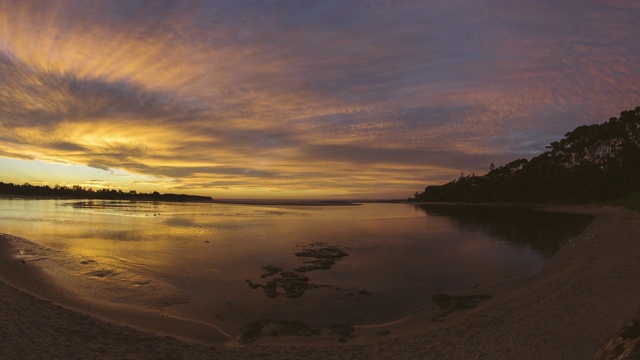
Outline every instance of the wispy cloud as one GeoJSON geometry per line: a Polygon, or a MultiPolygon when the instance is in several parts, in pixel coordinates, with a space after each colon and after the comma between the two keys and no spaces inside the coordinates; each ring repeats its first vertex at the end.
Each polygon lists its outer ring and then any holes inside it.
{"type": "Polygon", "coordinates": [[[313,2],[279,1],[250,2],[238,1],[0,1],[0,157],[83,165],[99,169],[114,169],[154,177],[144,185],[222,196],[354,196],[407,196],[427,184],[474,171],[483,172],[491,161],[497,163],[538,153],[548,143],[580,124],[599,122],[639,103],[640,59],[640,10],[633,2],[581,1],[540,2],[536,1],[331,1],[313,2]]]}

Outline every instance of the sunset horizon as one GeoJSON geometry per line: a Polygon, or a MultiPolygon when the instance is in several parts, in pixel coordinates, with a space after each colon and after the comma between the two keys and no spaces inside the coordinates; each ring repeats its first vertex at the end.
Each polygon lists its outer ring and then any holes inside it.
{"type": "Polygon", "coordinates": [[[504,3],[344,1],[250,3],[214,1],[137,2],[119,1],[1,1],[0,6],[0,170],[0,181],[22,184],[72,186],[200,195],[223,199],[373,199],[408,198],[428,185],[445,183],[463,174],[485,174],[491,163],[499,165],[518,158],[530,158],[544,151],[545,147],[578,125],[600,123],[638,105],[639,52],[638,4],[621,2],[504,3]]]}

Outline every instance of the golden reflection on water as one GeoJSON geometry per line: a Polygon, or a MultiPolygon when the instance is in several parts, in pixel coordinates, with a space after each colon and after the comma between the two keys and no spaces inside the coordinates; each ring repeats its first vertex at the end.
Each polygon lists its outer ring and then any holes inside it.
{"type": "MultiPolygon", "coordinates": [[[[467,211],[457,215],[447,210],[422,208],[404,204],[367,204],[360,206],[274,206],[95,201],[91,202],[57,201],[0,200],[1,231],[25,238],[21,255],[26,259],[38,257],[57,283],[85,297],[154,309],[219,325],[227,332],[234,333],[246,322],[262,318],[315,321],[338,321],[364,324],[395,320],[430,302],[432,294],[456,291],[484,283],[531,274],[539,270],[551,253],[547,244],[540,245],[523,235],[513,240],[513,229],[545,229],[545,241],[550,241],[549,217],[563,217],[555,214],[538,215],[522,212],[521,220],[531,222],[526,226],[514,217],[502,217],[511,224],[499,225],[501,216],[497,210],[490,224],[478,214],[467,211]],[[309,284],[322,286],[309,289],[299,298],[292,299],[282,295],[270,299],[261,288],[253,289],[247,283],[262,284],[277,277],[261,277],[263,266],[273,266],[291,272],[310,259],[295,256],[300,250],[325,246],[337,247],[347,253],[329,269],[298,273],[309,278],[309,284]]],[[[555,223],[556,245],[577,233],[587,222],[567,219],[555,223]]]]}

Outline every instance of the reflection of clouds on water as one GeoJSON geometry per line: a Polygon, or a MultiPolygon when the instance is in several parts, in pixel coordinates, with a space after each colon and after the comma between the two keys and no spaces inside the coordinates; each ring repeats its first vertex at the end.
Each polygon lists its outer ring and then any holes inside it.
{"type": "Polygon", "coordinates": [[[161,273],[142,264],[124,259],[107,256],[100,256],[93,258],[84,258],[79,261],[71,255],[69,261],[65,261],[65,270],[74,275],[65,282],[72,284],[73,290],[78,291],[85,296],[89,295],[93,299],[105,300],[130,306],[162,307],[189,302],[189,295],[178,287],[172,284],[162,277],[161,273]]]}
{"type": "Polygon", "coordinates": [[[26,264],[37,262],[43,262],[42,266],[48,270],[47,274],[52,276],[51,281],[64,287],[67,291],[94,299],[120,302],[132,306],[141,306],[162,307],[189,302],[189,295],[179,288],[162,278],[159,273],[143,265],[123,259],[106,256],[99,256],[90,258],[79,256],[66,251],[62,251],[43,246],[24,238],[10,235],[2,234],[4,238],[8,239],[17,250],[16,258],[26,264]]]}
{"type": "MultiPolygon", "coordinates": [[[[106,203],[106,207],[76,209],[71,206],[58,206],[70,201],[47,200],[39,202],[0,200],[0,218],[4,231],[20,234],[32,241],[23,242],[21,256],[42,259],[32,265],[45,265],[56,280],[85,297],[113,303],[117,306],[140,306],[213,323],[225,322],[225,330],[234,331],[243,323],[267,315],[286,313],[292,316],[312,317],[325,310],[328,317],[337,317],[347,307],[352,318],[388,321],[429,302],[434,293],[454,291],[510,276],[523,276],[535,272],[545,261],[544,256],[524,239],[518,238],[520,232],[532,229],[497,213],[491,216],[486,209],[477,214],[465,210],[459,215],[440,210],[425,209],[407,204],[367,204],[355,207],[298,207],[212,204],[134,203],[106,203]],[[294,302],[283,303],[286,297],[269,298],[247,286],[246,279],[258,281],[260,266],[273,265],[289,270],[311,265],[295,255],[310,247],[330,246],[339,247],[349,254],[338,261],[330,270],[305,271],[310,284],[320,284],[349,289],[365,289],[371,296],[359,296],[358,291],[336,292],[324,287],[310,291],[294,302]],[[163,211],[160,217],[112,216],[111,204],[119,213],[121,205],[133,211],[163,211]],[[49,220],[32,222],[20,220],[32,218],[49,220]],[[226,311],[228,302],[233,303],[233,312],[226,311]],[[226,314],[223,321],[215,314],[226,314]],[[57,221],[72,218],[72,223],[57,221]]],[[[547,225],[556,223],[545,213],[542,218],[523,216],[528,220],[547,225]]]]}

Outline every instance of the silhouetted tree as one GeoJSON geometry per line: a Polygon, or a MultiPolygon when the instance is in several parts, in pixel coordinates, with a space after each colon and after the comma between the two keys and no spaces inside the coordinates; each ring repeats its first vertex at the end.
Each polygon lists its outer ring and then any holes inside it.
{"type": "Polygon", "coordinates": [[[531,159],[518,159],[498,168],[491,162],[489,173],[483,176],[462,177],[443,185],[426,187],[424,192],[415,194],[413,200],[421,201],[508,202],[538,202],[557,201],[580,202],[613,199],[635,191],[640,191],[640,106],[633,110],[623,111],[618,118],[614,117],[601,124],[583,125],[566,134],[560,141],[552,142],[544,153],[531,159]]]}

